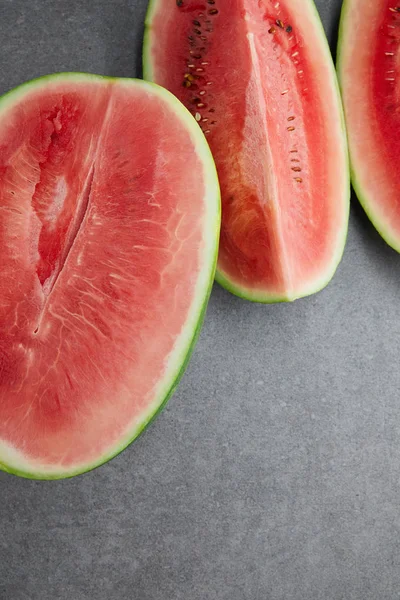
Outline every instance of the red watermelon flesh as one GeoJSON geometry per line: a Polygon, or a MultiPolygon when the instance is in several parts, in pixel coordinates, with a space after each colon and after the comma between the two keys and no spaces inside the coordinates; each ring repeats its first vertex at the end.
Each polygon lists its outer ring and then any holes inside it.
{"type": "Polygon", "coordinates": [[[206,136],[214,156],[220,181],[222,200],[222,225],[217,278],[230,290],[251,299],[265,301],[294,299],[318,290],[330,280],[342,255],[347,230],[349,187],[346,143],[336,79],[328,46],[314,6],[310,0],[214,0],[206,2],[195,0],[152,0],[148,11],[144,53],[144,70],[146,78],[167,87],[189,108],[206,136]]]}
{"type": "Polygon", "coordinates": [[[400,185],[398,179],[398,157],[400,153],[400,96],[398,82],[400,63],[400,6],[389,0],[376,0],[369,2],[358,0],[345,0],[342,12],[338,51],[338,70],[342,91],[348,133],[352,170],[352,181],[357,194],[369,217],[383,237],[394,248],[400,252],[400,185]]]}
{"type": "Polygon", "coordinates": [[[20,87],[0,100],[0,465],[8,470],[34,477],[60,477],[81,472],[99,464],[126,446],[153,416],[175,384],[201,320],[213,276],[219,226],[218,186],[212,160],[204,139],[188,113],[172,95],[158,87],[142,82],[73,74],[48,77],[20,87]]]}

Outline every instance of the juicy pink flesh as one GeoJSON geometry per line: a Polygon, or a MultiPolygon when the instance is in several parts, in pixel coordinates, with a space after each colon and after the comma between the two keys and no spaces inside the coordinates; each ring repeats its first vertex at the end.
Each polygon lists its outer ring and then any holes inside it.
{"type": "Polygon", "coordinates": [[[330,269],[345,226],[345,213],[342,183],[346,176],[346,162],[337,96],[325,48],[321,47],[322,35],[316,29],[309,3],[268,0],[216,0],[212,2],[159,0],[151,24],[151,56],[153,79],[176,94],[197,119],[210,144],[218,170],[222,196],[222,226],[219,260],[219,270],[237,286],[263,291],[273,296],[292,297],[313,286],[330,269]]]}
{"type": "Polygon", "coordinates": [[[400,62],[400,8],[396,2],[385,0],[377,0],[365,3],[360,0],[353,0],[347,4],[345,29],[341,42],[341,73],[343,97],[353,169],[360,197],[368,203],[368,212],[379,228],[398,248],[400,243],[400,187],[398,175],[398,159],[400,152],[400,89],[399,84],[400,62]],[[357,18],[362,10],[362,19],[357,18]]]}
{"type": "Polygon", "coordinates": [[[193,297],[197,273],[202,266],[204,197],[203,168],[189,135],[173,112],[157,97],[131,85],[65,81],[26,93],[0,120],[0,439],[32,460],[65,468],[93,462],[116,443],[148,409],[165,372],[167,360],[187,318],[193,297]]]}

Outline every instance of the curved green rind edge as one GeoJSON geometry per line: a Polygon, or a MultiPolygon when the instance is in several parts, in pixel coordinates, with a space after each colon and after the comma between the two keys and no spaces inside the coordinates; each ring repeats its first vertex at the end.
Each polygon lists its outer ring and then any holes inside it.
{"type": "MultiPolygon", "coordinates": [[[[364,189],[358,178],[358,173],[352,158],[351,148],[349,143],[350,168],[351,182],[358,199],[362,207],[368,218],[384,241],[394,250],[400,253],[400,237],[393,235],[388,226],[379,216],[376,212],[374,205],[375,203],[373,198],[369,196],[368,190],[364,189]]],[[[337,53],[336,65],[338,80],[341,91],[343,91],[344,83],[343,71],[344,65],[344,51],[347,37],[346,28],[349,21],[348,14],[350,8],[351,0],[344,0],[341,12],[338,36],[337,53]]]]}
{"type": "MultiPolygon", "coordinates": [[[[252,289],[239,285],[217,266],[215,279],[221,286],[234,295],[251,302],[269,304],[289,302],[317,293],[326,287],[332,279],[342,259],[347,239],[350,204],[350,172],[347,145],[347,136],[340,91],[333,62],[323,26],[318,10],[313,0],[309,0],[310,9],[314,12],[316,26],[320,31],[321,37],[326,49],[327,63],[332,66],[330,68],[337,92],[337,97],[347,161],[347,168],[344,176],[348,182],[348,195],[346,204],[347,208],[344,218],[345,224],[342,236],[342,242],[339,244],[335,259],[332,261],[332,265],[326,276],[313,285],[298,294],[292,296],[288,294],[278,295],[259,289],[252,289]]],[[[151,39],[152,19],[157,10],[158,5],[161,0],[150,0],[145,20],[143,48],[143,77],[147,80],[153,82],[154,78],[153,74],[151,54],[151,39]]]]}
{"type": "MultiPolygon", "coordinates": [[[[159,415],[164,409],[175,392],[184,374],[189,363],[199,337],[207,310],[209,298],[213,287],[213,279],[207,293],[199,319],[197,327],[190,343],[190,346],[180,370],[166,396],[156,410],[150,417],[140,424],[130,439],[124,445],[102,459],[86,468],[64,473],[47,475],[39,472],[31,472],[10,468],[6,465],[0,462],[0,470],[9,474],[32,480],[50,481],[68,479],[91,472],[105,464],[120,454],[125,450],[144,433],[151,424],[159,415]]],[[[214,273],[217,259],[217,253],[215,256],[214,273]]]]}
{"type": "Polygon", "coordinates": [[[88,73],[63,72],[43,76],[22,84],[0,97],[0,112],[8,102],[13,102],[31,88],[42,83],[50,83],[68,79],[88,81],[93,79],[98,81],[105,80],[119,82],[131,82],[146,87],[155,91],[175,107],[176,111],[182,115],[182,122],[186,122],[187,127],[194,138],[203,145],[204,153],[203,161],[204,167],[213,178],[215,182],[216,221],[213,225],[215,235],[214,254],[211,261],[208,286],[205,291],[202,305],[198,315],[197,324],[184,353],[184,357],[169,389],[155,408],[133,431],[127,440],[97,461],[74,470],[50,473],[21,470],[10,467],[0,461],[0,470],[9,474],[32,480],[52,481],[72,478],[89,472],[105,464],[120,454],[129,446],[140,437],[149,426],[163,410],[174,393],[185,372],[194,350],[201,331],[213,285],[218,254],[218,244],[221,216],[221,205],[218,179],[214,161],[205,138],[190,113],[178,99],[168,91],[157,84],[136,79],[120,78],[114,78],[88,73]]]}

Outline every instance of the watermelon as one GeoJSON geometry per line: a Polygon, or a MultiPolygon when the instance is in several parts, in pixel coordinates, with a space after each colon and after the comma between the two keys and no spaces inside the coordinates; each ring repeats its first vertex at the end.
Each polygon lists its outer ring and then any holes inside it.
{"type": "Polygon", "coordinates": [[[400,152],[400,117],[397,81],[400,35],[400,8],[393,1],[377,0],[366,2],[359,0],[346,0],[343,4],[339,35],[337,68],[342,92],[349,143],[353,187],[370,220],[388,244],[400,253],[400,186],[397,175],[397,157],[400,152]]]}
{"type": "Polygon", "coordinates": [[[0,99],[0,468],[23,476],[43,479],[60,478],[80,474],[101,464],[125,448],[155,416],[175,388],[197,336],[213,280],[218,246],[220,214],[217,176],[209,148],[191,116],[172,94],[153,84],[132,80],[112,79],[84,74],[57,74],[25,84],[0,99]]]}
{"type": "Polygon", "coordinates": [[[211,147],[219,176],[222,199],[222,221],[217,280],[230,291],[247,299],[264,302],[293,300],[313,293],[324,287],[332,277],[342,256],[347,232],[350,188],[347,148],[342,111],[334,67],[323,29],[312,0],[151,0],[146,20],[143,63],[145,77],[169,89],[186,105],[199,124],[211,147]]]}

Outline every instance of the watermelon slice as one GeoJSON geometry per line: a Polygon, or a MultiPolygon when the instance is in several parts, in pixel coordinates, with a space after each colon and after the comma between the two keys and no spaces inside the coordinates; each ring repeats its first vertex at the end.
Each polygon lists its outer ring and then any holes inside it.
{"type": "Polygon", "coordinates": [[[167,87],[187,106],[198,122],[208,140],[216,162],[222,194],[222,222],[217,280],[234,293],[251,300],[268,302],[291,300],[316,292],[326,285],[332,277],[342,256],[347,231],[350,187],[346,140],[335,72],[324,32],[312,0],[152,0],[147,14],[144,50],[144,73],[146,78],[167,87]]]}
{"type": "Polygon", "coordinates": [[[338,72],[342,91],[350,150],[353,186],[361,203],[370,219],[387,243],[400,253],[400,186],[397,174],[400,149],[400,111],[398,81],[400,54],[400,4],[387,0],[375,0],[368,2],[357,0],[345,0],[342,11],[338,49],[338,72]]]}
{"type": "Polygon", "coordinates": [[[199,330],[214,275],[218,242],[220,213],[218,184],[214,164],[204,137],[186,109],[168,92],[150,83],[77,74],[61,74],[29,82],[1,98],[0,107],[0,467],[10,472],[33,478],[59,478],[82,473],[110,459],[136,438],[165,402],[177,384],[199,330]]]}

